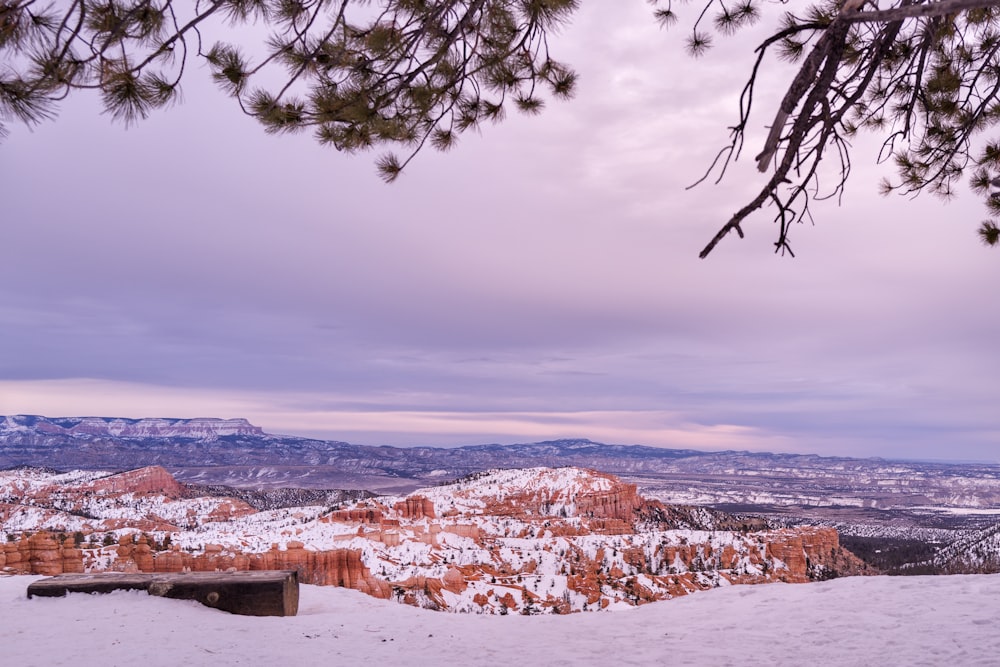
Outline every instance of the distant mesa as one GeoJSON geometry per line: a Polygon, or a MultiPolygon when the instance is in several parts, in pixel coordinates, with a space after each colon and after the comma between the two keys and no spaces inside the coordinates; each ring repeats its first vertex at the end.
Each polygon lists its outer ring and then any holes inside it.
{"type": "Polygon", "coordinates": [[[50,418],[33,415],[15,415],[4,417],[0,424],[0,435],[21,432],[34,432],[47,435],[90,436],[101,436],[127,438],[189,438],[210,439],[228,436],[265,436],[262,429],[252,425],[244,418],[230,419],[204,418],[182,419],[152,418],[135,419],[98,417],[50,418]]]}

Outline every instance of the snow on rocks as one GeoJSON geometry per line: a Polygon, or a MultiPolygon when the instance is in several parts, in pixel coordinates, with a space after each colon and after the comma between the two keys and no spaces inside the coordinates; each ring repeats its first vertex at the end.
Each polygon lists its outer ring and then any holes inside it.
{"type": "Polygon", "coordinates": [[[718,514],[683,512],[646,499],[613,476],[575,468],[488,471],[402,497],[369,498],[333,507],[311,506],[257,512],[234,498],[184,498],[184,489],[160,467],[116,475],[91,477],[29,471],[21,481],[17,472],[0,473],[0,520],[8,541],[0,550],[0,568],[32,574],[43,561],[49,573],[58,563],[72,571],[111,569],[149,571],[236,569],[298,569],[303,582],[337,585],[427,608],[488,614],[555,613],[623,608],[735,583],[800,582],[862,572],[863,565],[840,547],[835,529],[810,527],[772,531],[716,530],[718,514]],[[40,539],[24,536],[29,530],[63,534],[38,546],[40,539]]]}

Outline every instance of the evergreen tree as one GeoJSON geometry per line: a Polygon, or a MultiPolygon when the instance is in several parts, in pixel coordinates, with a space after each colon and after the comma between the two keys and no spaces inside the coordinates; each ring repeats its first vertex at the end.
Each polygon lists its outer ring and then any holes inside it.
{"type": "MultiPolygon", "coordinates": [[[[960,178],[968,174],[972,189],[983,196],[993,218],[980,224],[980,239],[989,246],[1000,243],[1000,229],[995,218],[1000,215],[1000,140],[981,136],[1000,120],[1000,3],[996,0],[892,0],[879,6],[869,0],[844,0],[803,5],[802,11],[785,13],[775,31],[755,49],[756,59],[742,94],[738,124],[731,128],[731,143],[721,150],[706,177],[718,168],[720,175],[742,149],[759,69],[773,58],[801,63],[770,123],[770,134],[756,159],[760,172],[772,172],[767,184],[723,226],[700,255],[705,258],[722,238],[734,230],[742,237],[741,222],[767,203],[775,208],[780,229],[775,251],[790,252],[788,237],[793,224],[810,219],[809,202],[816,198],[839,198],[850,173],[850,140],[862,131],[874,132],[884,138],[880,160],[895,163],[898,177],[882,181],[881,191],[908,194],[926,191],[945,198],[953,197],[960,178]],[[839,176],[821,178],[820,165],[825,157],[839,166],[839,176]]],[[[686,38],[689,52],[696,57],[710,47],[714,36],[727,36],[759,19],[759,0],[709,0],[686,38]]],[[[656,0],[657,15],[665,25],[676,21],[670,0],[656,0]]]]}
{"type": "MultiPolygon", "coordinates": [[[[216,83],[271,134],[311,130],[319,142],[347,152],[390,145],[403,153],[385,153],[376,161],[382,178],[391,182],[426,144],[447,151],[462,132],[503,119],[509,107],[531,114],[541,111],[546,97],[572,97],[577,74],[549,54],[547,36],[579,6],[576,0],[148,0],[0,0],[0,122],[15,120],[32,125],[54,116],[60,100],[80,88],[97,90],[109,115],[129,125],[178,100],[181,80],[194,60],[208,63],[216,83]],[[231,28],[250,24],[265,25],[271,32],[263,44],[231,44],[224,37],[242,33],[231,28]]],[[[775,251],[790,252],[789,235],[793,224],[809,219],[812,199],[841,196],[850,172],[850,140],[861,131],[875,132],[884,139],[881,159],[895,164],[897,177],[882,184],[883,191],[951,196],[963,176],[984,199],[991,216],[978,230],[984,244],[1000,244],[1000,141],[988,135],[1000,117],[1000,0],[819,0],[793,0],[768,37],[757,46],[730,143],[722,149],[704,177],[723,177],[727,165],[740,154],[750,120],[758,72],[778,59],[801,63],[778,107],[754,124],[769,124],[770,134],[754,160],[770,177],[758,193],[726,222],[701,253],[704,258],[731,230],[742,236],[742,222],[768,204],[780,226],[775,251]],[[832,179],[818,170],[823,158],[838,165],[832,179]]],[[[686,46],[694,57],[760,19],[765,0],[702,0],[686,19],[686,46]]],[[[659,23],[667,27],[680,21],[673,0],[648,0],[659,23]]]]}
{"type": "Polygon", "coordinates": [[[206,61],[217,84],[272,134],[310,129],[320,142],[348,152],[389,143],[406,148],[404,158],[385,153],[377,162],[381,175],[391,182],[426,142],[443,151],[451,147],[459,134],[484,122],[502,120],[509,105],[531,114],[543,108],[543,89],[561,98],[572,96],[576,74],[550,57],[545,36],[578,5],[576,0],[297,0],[216,0],[195,2],[166,0],[0,0],[0,58],[8,65],[0,71],[0,120],[15,119],[31,124],[53,117],[58,102],[77,89],[98,89],[107,113],[129,125],[178,100],[181,81],[192,60],[206,61]],[[240,45],[211,39],[247,24],[263,24],[273,31],[265,43],[240,45]]]}

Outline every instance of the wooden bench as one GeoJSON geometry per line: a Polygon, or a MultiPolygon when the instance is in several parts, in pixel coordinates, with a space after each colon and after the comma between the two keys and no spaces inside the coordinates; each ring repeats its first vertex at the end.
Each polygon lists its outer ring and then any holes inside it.
{"type": "Polygon", "coordinates": [[[151,595],[175,599],[196,600],[205,605],[235,614],[257,616],[293,616],[297,614],[299,593],[297,571],[280,571],[193,572],[185,573],[119,573],[63,574],[33,582],[28,586],[27,597],[61,597],[71,592],[106,593],[117,590],[145,590],[151,595]]]}

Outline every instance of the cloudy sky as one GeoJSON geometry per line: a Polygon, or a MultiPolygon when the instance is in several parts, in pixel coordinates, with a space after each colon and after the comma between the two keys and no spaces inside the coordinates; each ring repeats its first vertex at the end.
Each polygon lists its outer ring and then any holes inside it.
{"type": "Polygon", "coordinates": [[[447,155],[426,152],[390,187],[376,177],[373,154],[346,156],[314,144],[308,136],[270,137],[211,86],[203,66],[192,67],[181,104],[127,130],[104,117],[94,99],[81,95],[65,104],[58,120],[30,130],[18,125],[0,147],[3,259],[0,263],[0,414],[246,417],[269,432],[311,435],[368,444],[465,444],[579,437],[614,443],[914,458],[1000,460],[1000,313],[995,299],[1000,253],[980,246],[974,233],[985,211],[972,195],[947,204],[931,198],[879,198],[873,146],[860,141],[846,198],[814,208],[817,223],[794,230],[795,260],[772,254],[775,228],[767,211],[744,224],[747,239],[726,239],[707,261],[696,258],[703,245],[762,182],[751,163],[788,72],[763,80],[746,156],[722,183],[686,191],[726,140],[750,61],[752,39],[738,39],[695,62],[682,53],[681,34],[659,31],[645,1],[588,3],[553,43],[554,54],[576,66],[582,77],[575,101],[551,103],[541,117],[517,117],[464,139],[447,155]]]}

